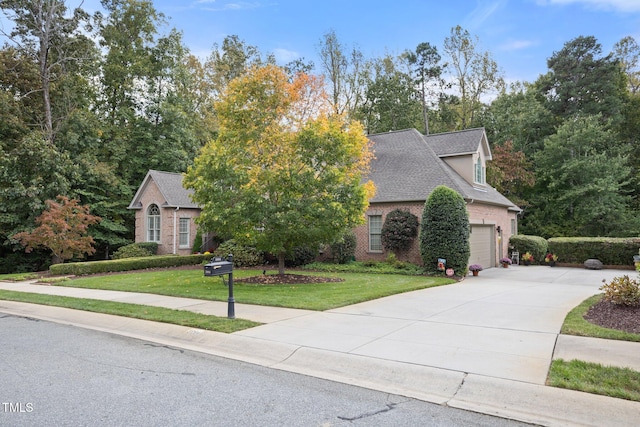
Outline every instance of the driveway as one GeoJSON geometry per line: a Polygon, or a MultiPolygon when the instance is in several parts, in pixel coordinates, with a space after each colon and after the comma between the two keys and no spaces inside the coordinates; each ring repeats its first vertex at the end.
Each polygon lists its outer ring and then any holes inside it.
{"type": "Polygon", "coordinates": [[[478,277],[468,277],[463,281],[452,285],[411,292],[319,313],[313,313],[260,326],[233,334],[279,343],[444,369],[536,384],[544,384],[561,326],[567,313],[585,299],[599,292],[602,281],[633,272],[620,270],[605,270],[593,271],[584,269],[541,266],[512,266],[483,270],[478,277]]]}

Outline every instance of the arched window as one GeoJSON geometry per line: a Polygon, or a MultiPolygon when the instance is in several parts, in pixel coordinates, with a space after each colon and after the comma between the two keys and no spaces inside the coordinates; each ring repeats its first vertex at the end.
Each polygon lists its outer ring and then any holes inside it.
{"type": "Polygon", "coordinates": [[[147,242],[160,242],[160,210],[156,204],[153,204],[148,207],[147,212],[147,242]]]}

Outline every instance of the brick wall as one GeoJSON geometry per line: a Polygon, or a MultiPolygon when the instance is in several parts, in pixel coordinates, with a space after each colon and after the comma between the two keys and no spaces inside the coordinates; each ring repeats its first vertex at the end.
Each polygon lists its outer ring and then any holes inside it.
{"type": "MultiPolygon", "coordinates": [[[[368,217],[371,215],[381,215],[383,224],[387,214],[393,210],[398,209],[406,210],[417,216],[419,221],[421,221],[422,211],[425,203],[409,203],[397,204],[393,203],[387,204],[378,204],[370,205],[365,215],[368,222],[354,229],[357,238],[356,259],[360,261],[372,260],[377,261],[384,261],[388,255],[388,252],[384,250],[379,253],[369,251],[369,232],[368,217]]],[[[416,237],[410,249],[401,254],[397,254],[399,260],[420,264],[421,260],[418,237],[416,237]]]]}
{"type": "Polygon", "coordinates": [[[147,210],[150,205],[155,204],[160,208],[161,215],[160,226],[160,242],[158,246],[158,254],[173,254],[186,255],[191,253],[193,244],[197,230],[195,219],[199,214],[199,209],[180,209],[161,207],[166,202],[154,181],[150,180],[145,188],[141,198],[142,208],[137,210],[135,216],[135,242],[146,242],[146,220],[147,210]],[[190,221],[190,230],[189,235],[190,241],[188,247],[181,248],[179,245],[179,218],[188,218],[190,221]]]}
{"type": "MultiPolygon", "coordinates": [[[[509,257],[508,244],[511,233],[511,219],[516,219],[516,214],[507,210],[506,208],[476,203],[470,203],[467,207],[471,224],[490,224],[501,228],[501,236],[496,231],[496,261],[505,256],[509,257]]],[[[422,219],[423,202],[416,203],[386,204],[371,204],[366,212],[367,223],[354,229],[357,238],[356,259],[360,261],[372,260],[377,261],[384,261],[389,253],[383,248],[383,252],[369,252],[369,240],[368,217],[372,215],[381,215],[383,223],[388,213],[395,209],[407,210],[418,217],[420,223],[422,219]]],[[[398,254],[398,259],[422,265],[418,236],[411,247],[406,253],[398,254]]]]}

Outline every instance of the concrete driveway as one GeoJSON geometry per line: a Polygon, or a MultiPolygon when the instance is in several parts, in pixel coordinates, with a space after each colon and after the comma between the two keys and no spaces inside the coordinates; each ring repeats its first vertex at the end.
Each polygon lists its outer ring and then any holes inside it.
{"type": "Polygon", "coordinates": [[[541,266],[512,266],[483,270],[478,277],[469,277],[457,284],[407,293],[319,313],[313,313],[260,326],[234,334],[272,342],[424,366],[536,384],[544,384],[562,324],[567,313],[586,298],[598,293],[603,281],[625,274],[636,274],[632,271],[616,270],[591,271],[584,269],[541,266]]]}

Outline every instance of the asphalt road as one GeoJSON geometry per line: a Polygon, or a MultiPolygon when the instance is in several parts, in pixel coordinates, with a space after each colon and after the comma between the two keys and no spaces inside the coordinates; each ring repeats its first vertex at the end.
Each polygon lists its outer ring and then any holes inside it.
{"type": "Polygon", "coordinates": [[[525,424],[432,404],[416,400],[184,350],[75,327],[0,314],[0,426],[122,426],[126,425],[153,426],[344,426],[520,426],[525,424]]]}

